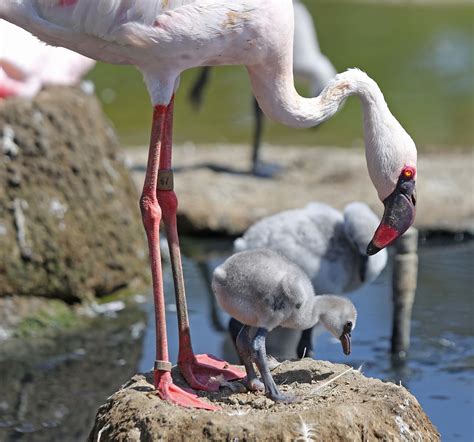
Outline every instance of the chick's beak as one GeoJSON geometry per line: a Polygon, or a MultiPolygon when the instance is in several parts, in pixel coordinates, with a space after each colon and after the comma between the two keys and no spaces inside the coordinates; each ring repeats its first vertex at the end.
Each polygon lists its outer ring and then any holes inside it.
{"type": "Polygon", "coordinates": [[[416,202],[415,181],[399,181],[393,193],[386,198],[383,203],[385,207],[381,222],[376,231],[373,238],[367,248],[367,254],[372,256],[384,248],[390,245],[408,229],[413,223],[415,218],[416,210],[415,206],[416,202]]]}
{"type": "Polygon", "coordinates": [[[351,351],[351,337],[350,333],[343,333],[339,339],[340,339],[342,345],[343,351],[345,355],[350,355],[351,351]]]}

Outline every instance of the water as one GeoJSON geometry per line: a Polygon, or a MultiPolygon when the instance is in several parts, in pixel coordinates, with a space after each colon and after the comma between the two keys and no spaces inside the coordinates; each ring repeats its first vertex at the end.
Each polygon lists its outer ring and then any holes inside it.
{"type": "Polygon", "coordinates": [[[61,335],[55,338],[4,341],[0,343],[0,441],[57,442],[82,442],[87,439],[98,408],[121,385],[135,373],[142,354],[143,333],[145,326],[146,314],[134,306],[112,318],[99,317],[93,320],[88,327],[77,332],[64,331],[61,335]]]}
{"type": "MultiPolygon", "coordinates": [[[[353,335],[353,351],[350,357],[343,356],[339,344],[326,333],[319,337],[316,343],[317,358],[363,367],[365,375],[401,383],[413,393],[441,433],[444,441],[468,441],[474,438],[472,419],[474,412],[474,342],[472,288],[474,284],[474,242],[437,246],[426,245],[420,248],[419,282],[413,314],[412,345],[409,358],[404,366],[393,366],[389,355],[391,324],[390,268],[386,269],[376,282],[352,295],[359,312],[357,327],[353,335]]],[[[77,333],[66,332],[58,338],[26,341],[12,341],[0,344],[0,441],[84,441],[88,435],[98,407],[122,384],[137,371],[147,371],[152,367],[154,359],[154,330],[152,297],[137,297],[141,302],[112,318],[97,318],[90,327],[77,333]]],[[[222,328],[228,320],[223,312],[213,310],[213,299],[208,282],[209,271],[229,255],[231,242],[227,240],[183,239],[184,268],[194,349],[199,353],[211,353],[235,362],[236,357],[232,344],[222,328]]],[[[170,267],[164,266],[170,357],[175,362],[177,355],[177,328],[170,267]]]]}
{"type": "MultiPolygon", "coordinates": [[[[357,327],[353,335],[353,351],[350,357],[343,356],[339,342],[326,333],[319,337],[316,344],[316,356],[321,359],[349,364],[355,367],[363,366],[363,372],[368,376],[401,383],[413,393],[440,432],[444,441],[464,441],[473,440],[474,392],[474,304],[472,300],[474,281],[474,241],[466,244],[421,247],[419,257],[419,276],[417,294],[413,312],[412,335],[412,344],[409,358],[404,365],[392,364],[389,353],[391,329],[391,270],[390,265],[373,284],[354,293],[351,297],[359,312],[357,327]]],[[[217,323],[212,317],[212,297],[207,280],[209,270],[223,260],[230,249],[230,242],[216,242],[212,243],[195,240],[184,244],[185,251],[194,255],[194,259],[186,258],[184,263],[194,349],[198,353],[211,353],[234,362],[236,357],[226,333],[218,330],[220,323],[226,324],[226,316],[219,311],[217,323]],[[210,253],[212,257],[202,261],[210,253]]],[[[170,358],[175,361],[177,356],[177,327],[171,277],[169,270],[165,274],[167,294],[170,358]]],[[[145,349],[139,366],[141,370],[149,370],[153,363],[153,326],[150,322],[145,339],[145,349]]],[[[148,315],[152,318],[153,307],[148,304],[148,315]]]]}
{"type": "MultiPolygon", "coordinates": [[[[449,1],[441,5],[399,5],[388,2],[362,2],[315,0],[305,1],[315,18],[321,47],[339,71],[352,67],[360,67],[374,77],[381,87],[392,110],[420,146],[473,146],[474,136],[471,124],[474,119],[474,90],[472,80],[474,72],[473,4],[453,5],[449,1]]],[[[244,68],[237,67],[220,67],[214,71],[202,112],[194,112],[187,102],[186,96],[196,72],[188,71],[183,76],[177,98],[175,125],[175,141],[180,142],[248,142],[252,129],[251,97],[248,78],[244,68]]],[[[140,75],[134,68],[99,64],[90,76],[96,85],[96,90],[125,144],[147,144],[151,117],[151,105],[140,75]]],[[[360,105],[352,98],[340,113],[315,131],[289,129],[278,124],[268,123],[265,140],[271,143],[287,144],[359,146],[363,138],[360,105]]]]}

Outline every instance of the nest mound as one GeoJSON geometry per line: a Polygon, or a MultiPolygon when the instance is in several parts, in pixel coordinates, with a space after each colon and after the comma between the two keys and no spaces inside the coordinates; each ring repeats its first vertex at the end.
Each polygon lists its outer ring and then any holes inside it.
{"type": "MultiPolygon", "coordinates": [[[[108,400],[99,410],[89,440],[138,441],[169,440],[175,441],[196,440],[223,441],[276,441],[317,440],[362,441],[380,439],[384,440],[429,441],[439,440],[439,434],[416,400],[404,387],[367,377],[357,371],[350,371],[322,388],[322,384],[348,369],[347,366],[309,359],[286,361],[273,369],[273,376],[283,391],[305,397],[302,402],[291,404],[278,404],[257,393],[235,393],[226,387],[217,393],[198,393],[203,399],[221,407],[220,411],[213,412],[181,408],[160,400],[154,391],[151,374],[140,374],[135,376],[108,400]]],[[[172,376],[179,386],[187,386],[176,369],[172,376]]]]}

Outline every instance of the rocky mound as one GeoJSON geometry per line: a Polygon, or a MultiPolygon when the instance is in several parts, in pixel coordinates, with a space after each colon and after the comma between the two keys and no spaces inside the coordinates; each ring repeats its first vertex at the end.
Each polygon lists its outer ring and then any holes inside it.
{"type": "MultiPolygon", "coordinates": [[[[217,393],[199,393],[202,397],[220,407],[221,411],[213,412],[180,408],[160,400],[154,392],[151,375],[136,375],[120,390],[109,398],[106,404],[99,409],[89,441],[153,441],[157,440],[174,441],[200,440],[215,441],[231,440],[248,441],[292,441],[296,440],[349,441],[383,440],[426,441],[439,440],[439,435],[417,401],[404,387],[371,378],[353,370],[327,384],[323,385],[349,368],[343,365],[309,359],[282,363],[272,372],[282,391],[297,394],[305,398],[302,402],[293,404],[276,404],[261,394],[251,393],[235,393],[226,388],[217,393]]],[[[176,382],[180,386],[186,385],[177,373],[172,373],[176,382]]]]}
{"type": "Polygon", "coordinates": [[[138,210],[138,197],[118,148],[118,143],[110,123],[106,120],[96,99],[77,90],[65,88],[53,88],[42,92],[33,101],[18,98],[0,101],[0,296],[13,295],[29,295],[60,298],[69,302],[102,295],[129,284],[133,279],[142,278],[146,270],[144,237],[138,210]]]}

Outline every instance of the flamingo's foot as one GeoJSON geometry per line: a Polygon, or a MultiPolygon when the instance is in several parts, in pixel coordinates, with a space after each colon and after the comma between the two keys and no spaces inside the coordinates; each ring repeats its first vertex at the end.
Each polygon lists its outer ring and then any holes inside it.
{"type": "Polygon", "coordinates": [[[284,403],[289,404],[294,403],[298,403],[302,402],[303,399],[301,397],[294,395],[285,394],[278,392],[276,393],[267,393],[266,396],[272,400],[276,402],[284,403]]]}
{"type": "Polygon", "coordinates": [[[183,376],[192,388],[207,391],[218,391],[223,382],[245,378],[246,374],[245,372],[231,365],[227,362],[211,355],[203,354],[192,357],[178,362],[179,367],[183,376]]]}
{"type": "Polygon", "coordinates": [[[265,387],[263,383],[263,382],[256,378],[251,378],[253,379],[247,379],[245,384],[246,384],[248,390],[251,391],[257,392],[261,392],[265,391],[265,387]]]}
{"type": "Polygon", "coordinates": [[[219,410],[219,407],[210,404],[201,400],[196,394],[186,391],[185,391],[173,383],[170,372],[154,371],[154,381],[155,387],[160,398],[176,405],[188,408],[196,408],[214,411],[219,410]]]}
{"type": "Polygon", "coordinates": [[[284,168],[278,164],[268,163],[262,161],[258,161],[253,164],[251,174],[259,178],[272,178],[280,174],[284,171],[284,168]]]}

